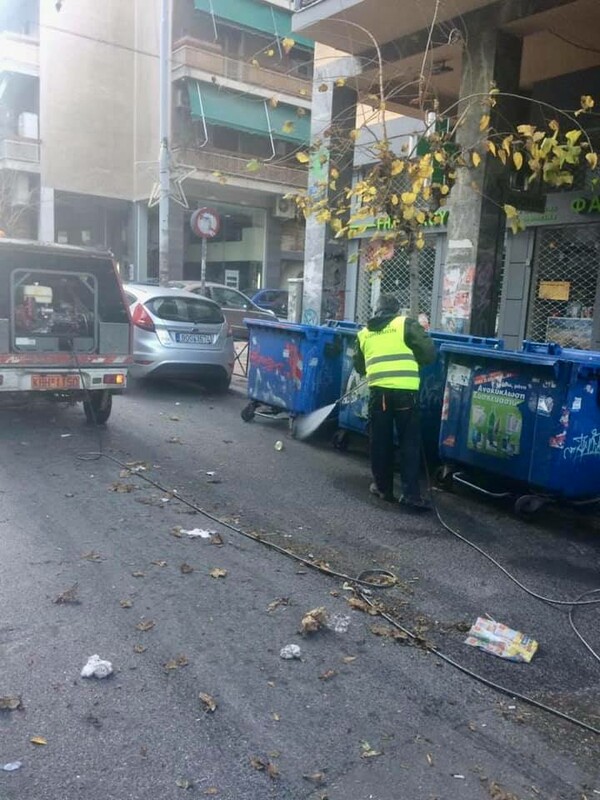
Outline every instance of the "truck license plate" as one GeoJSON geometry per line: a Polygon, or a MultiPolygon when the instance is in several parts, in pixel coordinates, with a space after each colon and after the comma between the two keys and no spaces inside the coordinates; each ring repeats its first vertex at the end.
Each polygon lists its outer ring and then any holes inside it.
{"type": "Polygon", "coordinates": [[[37,375],[32,375],[31,382],[31,386],[32,390],[48,391],[80,389],[80,380],[78,375],[64,374],[39,374],[37,375]]]}

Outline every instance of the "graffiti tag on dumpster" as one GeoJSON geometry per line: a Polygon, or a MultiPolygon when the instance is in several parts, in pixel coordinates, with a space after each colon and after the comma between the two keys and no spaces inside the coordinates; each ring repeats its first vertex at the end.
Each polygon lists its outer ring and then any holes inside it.
{"type": "Polygon", "coordinates": [[[594,428],[590,433],[572,437],[573,445],[564,448],[562,456],[566,459],[571,459],[575,461],[579,461],[587,457],[600,457],[600,431],[594,428]]]}
{"type": "Polygon", "coordinates": [[[526,399],[527,385],[518,382],[518,375],[496,371],[479,375],[474,378],[468,434],[468,449],[501,458],[509,458],[519,454],[522,429],[522,415],[519,407],[526,399]]]}

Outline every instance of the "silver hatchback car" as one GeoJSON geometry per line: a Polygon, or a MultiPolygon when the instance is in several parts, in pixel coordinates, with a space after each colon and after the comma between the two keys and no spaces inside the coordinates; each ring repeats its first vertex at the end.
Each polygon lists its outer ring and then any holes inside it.
{"type": "Polygon", "coordinates": [[[129,305],[133,326],[133,364],[130,368],[131,376],[141,378],[177,378],[202,381],[208,386],[218,391],[226,391],[230,384],[235,357],[232,332],[219,306],[214,302],[183,290],[163,287],[137,284],[126,284],[124,288],[129,305]]]}

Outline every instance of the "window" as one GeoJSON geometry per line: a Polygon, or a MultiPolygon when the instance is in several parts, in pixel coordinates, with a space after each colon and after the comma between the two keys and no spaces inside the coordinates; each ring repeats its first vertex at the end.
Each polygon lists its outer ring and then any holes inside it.
{"type": "Polygon", "coordinates": [[[152,298],[145,304],[154,316],[165,321],[196,324],[219,324],[223,322],[224,318],[220,310],[215,304],[198,299],[174,296],[152,298]]]}
{"type": "Polygon", "coordinates": [[[212,286],[210,289],[212,299],[220,306],[224,308],[239,309],[248,309],[250,305],[249,300],[242,293],[228,288],[216,287],[212,286]]]}

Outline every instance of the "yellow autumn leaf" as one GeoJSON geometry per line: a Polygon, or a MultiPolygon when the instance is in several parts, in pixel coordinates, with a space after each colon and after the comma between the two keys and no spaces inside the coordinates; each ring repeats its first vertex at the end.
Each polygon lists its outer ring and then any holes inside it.
{"type": "Polygon", "coordinates": [[[448,194],[450,190],[447,184],[445,184],[441,186],[440,191],[441,195],[445,196],[446,195],[448,194]]]}
{"type": "Polygon", "coordinates": [[[598,157],[597,153],[593,152],[594,153],[586,153],[586,159],[588,166],[593,170],[597,169],[598,162],[598,157]]]}
{"type": "Polygon", "coordinates": [[[559,131],[559,123],[555,120],[551,120],[549,123],[549,129],[556,133],[559,131]]]}
{"type": "Polygon", "coordinates": [[[436,151],[434,154],[434,158],[436,162],[441,163],[445,162],[445,154],[441,151],[436,151]]]}
{"type": "Polygon", "coordinates": [[[392,162],[390,172],[391,176],[395,176],[403,172],[404,166],[404,161],[400,160],[401,159],[397,159],[392,162]]]}
{"type": "Polygon", "coordinates": [[[331,211],[325,209],[316,214],[316,218],[317,222],[322,223],[326,223],[330,221],[331,217],[331,211]]]}
{"type": "Polygon", "coordinates": [[[215,567],[209,572],[210,576],[217,579],[220,578],[224,578],[227,574],[227,570],[221,568],[215,567]]]}
{"type": "Polygon", "coordinates": [[[330,171],[330,175],[333,180],[338,179],[340,174],[339,171],[336,167],[332,167],[330,171]]]}
{"type": "Polygon", "coordinates": [[[487,149],[495,158],[497,155],[497,150],[496,146],[494,142],[489,140],[485,142],[485,144],[487,149]]]}
{"type": "Polygon", "coordinates": [[[261,166],[261,165],[260,161],[256,159],[251,159],[253,160],[248,161],[245,167],[247,171],[252,172],[256,172],[260,170],[261,166]]]}
{"type": "Polygon", "coordinates": [[[358,129],[353,129],[355,130],[350,131],[349,136],[350,139],[355,142],[358,138],[359,134],[360,133],[358,129]]]}
{"type": "Polygon", "coordinates": [[[417,238],[415,242],[415,245],[418,250],[422,250],[425,244],[425,240],[422,238],[417,238]]]}
{"type": "Polygon", "coordinates": [[[590,95],[586,95],[581,97],[581,108],[584,110],[589,110],[594,107],[595,103],[594,99],[590,95]]]}
{"type": "Polygon", "coordinates": [[[572,130],[565,133],[565,138],[572,146],[576,145],[582,134],[582,130],[572,130]]]}
{"type": "Polygon", "coordinates": [[[291,38],[287,37],[282,40],[281,45],[282,43],[282,48],[286,54],[288,54],[295,44],[295,40],[291,38]]]}
{"type": "Polygon", "coordinates": [[[490,115],[488,114],[483,114],[480,120],[479,128],[482,133],[484,131],[489,127],[490,123],[490,115]]]}
{"type": "Polygon", "coordinates": [[[405,220],[409,220],[413,219],[415,215],[415,211],[414,206],[408,206],[408,207],[404,209],[402,213],[403,217],[405,220]]]}
{"type": "Polygon", "coordinates": [[[300,107],[296,109],[296,115],[299,117],[303,117],[307,114],[306,109],[300,107]]]}
{"type": "Polygon", "coordinates": [[[507,161],[507,155],[504,149],[502,149],[498,151],[498,157],[500,161],[501,161],[503,165],[506,165],[507,161]]]}
{"type": "Polygon", "coordinates": [[[502,142],[502,148],[507,155],[510,155],[511,145],[513,140],[513,136],[509,135],[504,138],[502,142]]]}
{"type": "Polygon", "coordinates": [[[269,50],[265,51],[265,55],[269,57],[273,57],[275,53],[274,49],[267,49],[269,50]]]}
{"type": "Polygon", "coordinates": [[[522,153],[518,152],[514,152],[513,155],[513,163],[517,171],[521,169],[523,165],[523,161],[524,161],[522,153]]]}
{"type": "Polygon", "coordinates": [[[321,83],[318,88],[318,92],[319,92],[323,93],[328,91],[329,88],[327,84],[325,83],[321,83]]]}
{"type": "Polygon", "coordinates": [[[305,152],[301,151],[301,152],[296,153],[296,159],[299,163],[304,164],[308,163],[310,159],[308,154],[305,152]]]}
{"type": "Polygon", "coordinates": [[[288,134],[294,133],[293,132],[295,128],[294,122],[290,120],[288,120],[283,123],[282,128],[282,132],[288,134]]]}
{"type": "Polygon", "coordinates": [[[506,215],[508,219],[512,219],[518,217],[518,212],[515,206],[507,204],[504,204],[503,208],[506,215]]]}
{"type": "Polygon", "coordinates": [[[30,743],[37,745],[47,745],[47,741],[46,738],[39,736],[35,736],[30,739],[30,743]]]}
{"type": "Polygon", "coordinates": [[[276,97],[272,97],[269,99],[269,103],[272,108],[276,108],[278,106],[279,102],[279,101],[276,97]]]}
{"type": "Polygon", "coordinates": [[[471,159],[474,167],[476,167],[476,168],[480,165],[481,161],[481,157],[477,152],[473,152],[471,155],[471,159]]]}
{"type": "Polygon", "coordinates": [[[345,86],[346,82],[346,78],[341,77],[336,79],[335,84],[337,87],[341,87],[345,86]]]}
{"type": "Polygon", "coordinates": [[[256,67],[260,67],[260,65],[259,61],[255,58],[253,58],[250,63],[251,63],[252,66],[256,67]]]}
{"type": "Polygon", "coordinates": [[[397,194],[392,194],[390,199],[392,204],[392,205],[397,206],[399,203],[399,199],[397,194]]]}
{"type": "Polygon", "coordinates": [[[308,94],[308,90],[304,88],[302,88],[301,90],[300,88],[299,94],[302,96],[307,96],[308,94]]]}
{"type": "Polygon", "coordinates": [[[416,215],[416,221],[420,224],[424,224],[426,220],[426,214],[422,211],[418,211],[416,215]]]}
{"type": "Polygon", "coordinates": [[[517,127],[517,132],[526,137],[533,137],[536,129],[534,125],[523,124],[518,126],[517,127]]]}
{"type": "Polygon", "coordinates": [[[416,195],[412,192],[404,192],[401,195],[402,204],[403,203],[406,205],[413,205],[416,200],[416,195]]]}

